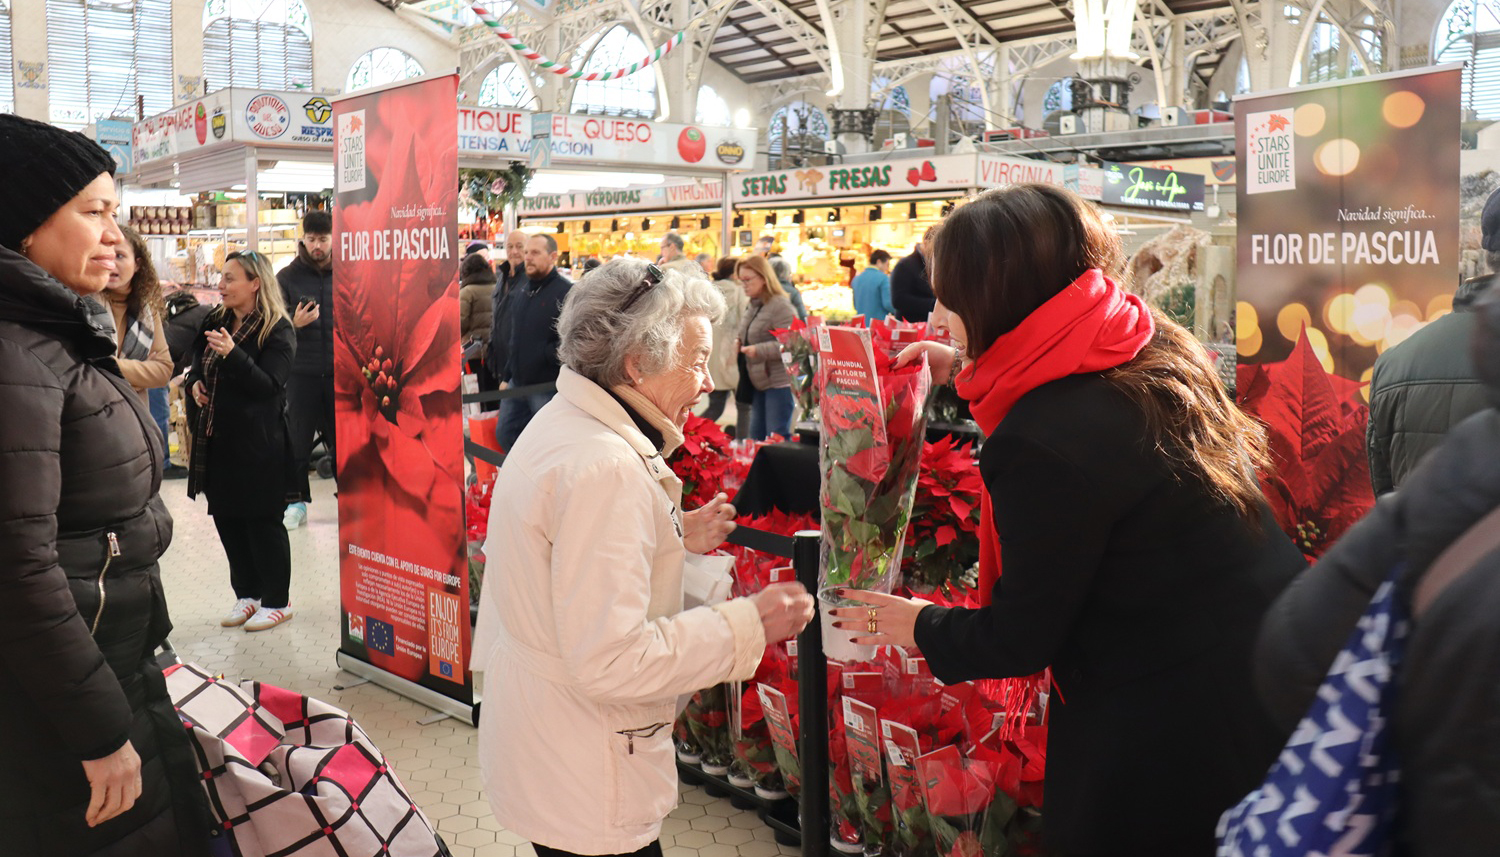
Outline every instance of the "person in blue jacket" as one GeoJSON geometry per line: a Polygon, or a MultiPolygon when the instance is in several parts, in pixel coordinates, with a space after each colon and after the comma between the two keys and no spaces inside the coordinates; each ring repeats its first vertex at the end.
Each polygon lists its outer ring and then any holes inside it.
{"type": "Polygon", "coordinates": [[[869,256],[869,266],[855,276],[852,282],[854,307],[857,314],[865,316],[867,326],[875,320],[895,316],[896,312],[892,303],[889,271],[891,263],[891,254],[883,249],[876,249],[869,256]]]}

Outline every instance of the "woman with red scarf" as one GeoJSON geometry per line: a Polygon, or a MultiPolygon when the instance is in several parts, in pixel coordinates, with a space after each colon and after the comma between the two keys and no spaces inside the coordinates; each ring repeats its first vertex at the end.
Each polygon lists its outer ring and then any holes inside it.
{"type": "Polygon", "coordinates": [[[922,342],[901,355],[903,364],[925,350],[937,379],[952,377],[987,438],[979,456],[983,482],[980,609],[946,608],[880,593],[847,592],[866,606],[835,610],[841,626],[869,633],[856,643],[915,645],[944,683],[1035,674],[1050,667],[1053,675],[1044,814],[1046,844],[1060,854],[1212,857],[1217,817],[1260,782],[1284,741],[1259,706],[1251,680],[1251,651],[1264,612],[1305,562],[1266,508],[1254,471],[1268,461],[1263,429],[1237,409],[1193,336],[1119,286],[1124,260],[1118,237],[1091,205],[1067,190],[1045,185],[1018,185],[983,194],[948,217],[931,243],[930,271],[938,300],[931,323],[950,334],[954,348],[922,342]]]}

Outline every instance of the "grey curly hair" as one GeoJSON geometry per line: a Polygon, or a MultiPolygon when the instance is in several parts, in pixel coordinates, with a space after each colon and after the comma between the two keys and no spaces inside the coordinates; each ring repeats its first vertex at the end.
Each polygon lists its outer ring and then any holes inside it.
{"type": "Polygon", "coordinates": [[[571,369],[605,388],[627,382],[626,357],[635,356],[641,372],[651,376],[671,369],[677,360],[685,321],[696,316],[716,322],[725,311],[725,302],[718,289],[705,279],[691,278],[675,271],[665,271],[661,282],[645,292],[627,308],[622,309],[634,291],[646,280],[647,264],[643,260],[619,258],[600,266],[570,289],[558,321],[560,361],[571,369]]]}

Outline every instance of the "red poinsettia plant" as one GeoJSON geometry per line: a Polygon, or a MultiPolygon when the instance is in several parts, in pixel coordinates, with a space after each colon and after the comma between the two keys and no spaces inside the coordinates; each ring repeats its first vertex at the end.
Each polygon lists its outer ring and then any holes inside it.
{"type": "Polygon", "coordinates": [[[946,587],[975,585],[967,573],[978,563],[979,544],[978,532],[980,499],[983,486],[971,444],[959,442],[950,436],[924,445],[907,540],[910,549],[904,551],[903,572],[905,585],[914,591],[923,592],[946,587]]]}
{"type": "Polygon", "coordinates": [[[791,379],[794,398],[798,406],[796,421],[810,420],[815,418],[818,401],[814,380],[817,366],[816,330],[823,322],[819,316],[810,316],[806,321],[798,319],[787,329],[776,329],[769,331],[782,346],[782,360],[791,379]]]}
{"type": "Polygon", "coordinates": [[[683,483],[683,508],[688,509],[699,508],[712,499],[725,485],[736,478],[742,483],[748,468],[748,461],[733,455],[731,449],[732,439],[713,421],[694,415],[689,417],[683,428],[684,441],[668,460],[668,465],[683,483]]]}
{"type": "Polygon", "coordinates": [[[819,331],[820,363],[817,378],[822,417],[820,449],[823,550],[822,587],[844,586],[890,591],[899,575],[900,558],[914,499],[926,424],[924,407],[931,381],[925,357],[898,369],[888,355],[875,353],[867,329],[826,327],[819,331]]]}
{"type": "Polygon", "coordinates": [[[1260,474],[1262,488],[1278,522],[1311,562],[1374,506],[1365,445],[1368,409],[1359,397],[1360,383],[1328,373],[1303,333],[1288,358],[1278,363],[1239,366],[1236,378],[1240,408],[1266,426],[1274,469],[1260,474]]]}

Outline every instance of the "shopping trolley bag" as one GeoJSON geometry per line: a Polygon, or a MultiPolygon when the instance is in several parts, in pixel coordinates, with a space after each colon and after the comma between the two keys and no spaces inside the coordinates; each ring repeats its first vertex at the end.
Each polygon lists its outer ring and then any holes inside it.
{"type": "Polygon", "coordinates": [[[449,852],[375,744],[345,711],[301,694],[251,680],[237,684],[215,677],[196,664],[178,664],[165,669],[169,691],[181,719],[193,736],[203,782],[217,826],[214,845],[217,853],[240,857],[447,857],[449,852]]]}

